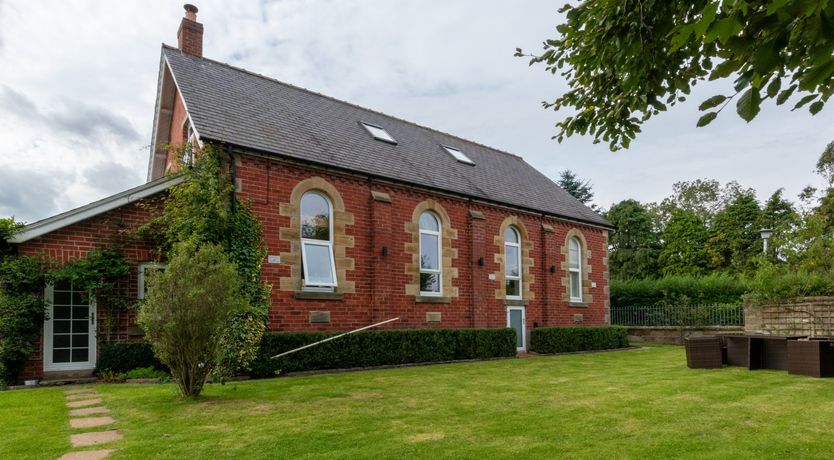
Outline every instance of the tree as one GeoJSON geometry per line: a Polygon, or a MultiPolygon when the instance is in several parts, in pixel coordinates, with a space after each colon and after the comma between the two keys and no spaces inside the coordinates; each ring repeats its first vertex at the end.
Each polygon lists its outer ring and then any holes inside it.
{"type": "Polygon", "coordinates": [[[175,248],[166,270],[150,273],[147,294],[139,314],[138,323],[144,329],[157,357],[170,369],[183,397],[195,397],[200,394],[207,378],[223,358],[225,352],[222,340],[229,320],[246,312],[249,307],[247,299],[241,296],[241,280],[235,264],[231,263],[221,247],[213,244],[180,243],[175,248]]]}
{"type": "Polygon", "coordinates": [[[12,252],[11,245],[7,242],[10,238],[23,229],[24,225],[25,224],[15,221],[14,216],[9,218],[0,218],[0,256],[11,253],[12,252]]]}
{"type": "MultiPolygon", "coordinates": [[[[592,189],[592,185],[589,180],[583,182],[575,173],[570,170],[563,170],[560,174],[557,184],[571,195],[584,204],[589,204],[594,196],[592,189]]],[[[595,205],[591,204],[590,207],[596,210],[595,205]]]]}
{"type": "MultiPolygon", "coordinates": [[[[219,380],[246,371],[256,355],[258,346],[265,330],[269,306],[270,287],[261,281],[261,267],[266,254],[260,224],[250,207],[234,197],[231,180],[222,163],[220,154],[214,145],[206,143],[192,166],[180,168],[185,171],[186,180],[170,189],[163,212],[144,227],[143,231],[150,234],[159,229],[162,251],[169,250],[180,243],[219,245],[234,264],[241,279],[240,295],[247,299],[249,308],[236,317],[230,318],[224,329],[225,334],[219,338],[224,352],[214,371],[219,380]]],[[[182,158],[182,154],[176,154],[175,158],[182,158]]]]}
{"type": "Polygon", "coordinates": [[[673,194],[663,200],[657,205],[650,206],[651,210],[658,215],[658,219],[663,226],[670,219],[673,212],[678,209],[692,211],[702,219],[706,225],[710,225],[715,215],[729,203],[741,194],[752,194],[756,192],[751,188],[744,188],[735,181],[731,181],[722,186],[719,181],[712,179],[699,179],[692,181],[681,181],[673,184],[673,194]]]}
{"type": "Polygon", "coordinates": [[[764,2],[707,0],[601,0],[580,2],[577,6],[566,5],[559,11],[567,14],[565,21],[556,27],[557,38],[545,40],[542,55],[530,55],[517,48],[515,56],[531,56],[530,64],[544,64],[547,71],[567,79],[569,90],[553,101],[543,103],[544,107],[553,109],[572,108],[575,112],[557,123],[558,132],[554,137],[559,141],[574,134],[592,134],[595,143],[607,142],[612,150],[628,147],[646,121],[687,98],[693,86],[702,81],[733,78],[734,82],[729,92],[708,98],[698,108],[706,113],[697,121],[697,126],[707,125],[735,98],[737,115],[749,122],[759,113],[762,102],[769,99],[781,106],[794,96],[799,97],[794,110],[808,104],[811,115],[818,113],[834,90],[834,63],[830,24],[834,21],[834,1],[781,0],[764,2]]]}
{"type": "Polygon", "coordinates": [[[636,200],[628,199],[615,204],[605,213],[605,218],[616,227],[616,231],[612,232],[609,241],[610,250],[609,257],[609,269],[613,278],[622,279],[640,279],[656,277],[658,273],[658,259],[660,251],[660,238],[654,227],[654,222],[652,217],[643,205],[636,200]]]}
{"type": "Polygon", "coordinates": [[[710,236],[706,246],[706,251],[709,257],[711,267],[715,269],[731,269],[738,272],[745,272],[754,269],[754,258],[762,252],[762,244],[760,233],[762,226],[762,213],[754,193],[744,193],[738,196],[720,211],[716,215],[710,229],[710,236]]]}
{"type": "Polygon", "coordinates": [[[678,275],[699,276],[705,273],[707,266],[707,260],[704,245],[708,238],[708,231],[702,219],[692,211],[682,210],[676,210],[673,214],[662,235],[664,244],[659,257],[662,275],[678,275]]]}

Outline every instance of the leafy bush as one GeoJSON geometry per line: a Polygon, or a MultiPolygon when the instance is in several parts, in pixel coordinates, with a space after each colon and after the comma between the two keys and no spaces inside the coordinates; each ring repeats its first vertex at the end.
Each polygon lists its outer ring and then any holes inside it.
{"type": "Polygon", "coordinates": [[[394,330],[372,331],[353,334],[277,359],[270,359],[274,355],[336,335],[336,333],[270,333],[265,335],[257,356],[252,365],[252,378],[274,377],[277,372],[292,372],[316,370],[366,367],[472,359],[480,359],[516,356],[516,337],[513,329],[416,329],[412,330],[394,330]]]}
{"type": "Polygon", "coordinates": [[[610,286],[611,306],[637,306],[676,303],[697,304],[725,304],[740,303],[743,295],[747,292],[748,283],[745,279],[725,274],[715,274],[702,277],[672,276],[656,279],[628,280],[612,280],[610,286]]]}
{"type": "Polygon", "coordinates": [[[156,379],[161,381],[165,381],[171,378],[166,372],[158,370],[153,367],[143,367],[134,369],[126,373],[125,376],[128,379],[156,379]]]}
{"type": "Polygon", "coordinates": [[[124,373],[133,369],[150,367],[159,370],[165,370],[165,366],[155,356],[149,343],[108,342],[100,344],[97,367],[99,373],[106,371],[119,372],[124,373]]]}
{"type": "Polygon", "coordinates": [[[817,272],[794,271],[771,265],[766,265],[761,267],[750,283],[750,293],[745,296],[745,300],[757,303],[787,301],[810,296],[834,296],[834,273],[821,271],[817,272]]]}
{"type": "Polygon", "coordinates": [[[229,320],[245,312],[249,307],[248,301],[241,296],[241,282],[234,263],[230,262],[220,246],[209,244],[197,246],[184,243],[178,245],[165,271],[152,273],[149,278],[147,295],[139,313],[138,323],[144,329],[157,357],[169,367],[182,395],[188,397],[195,397],[199,395],[208,377],[224,354],[222,337],[229,320]]]}
{"type": "Polygon", "coordinates": [[[46,315],[46,305],[42,295],[47,276],[48,262],[44,258],[8,256],[0,260],[0,386],[14,384],[23,368],[29,356],[34,350],[33,344],[39,333],[46,315]]]}
{"type": "Polygon", "coordinates": [[[121,383],[125,382],[127,378],[126,374],[122,372],[118,372],[110,370],[103,370],[98,373],[98,377],[102,382],[109,383],[121,383]]]}
{"type": "Polygon", "coordinates": [[[599,327],[571,327],[533,328],[530,335],[530,350],[537,353],[558,353],[610,349],[628,347],[628,340],[625,328],[618,326],[601,326],[599,327]]]}

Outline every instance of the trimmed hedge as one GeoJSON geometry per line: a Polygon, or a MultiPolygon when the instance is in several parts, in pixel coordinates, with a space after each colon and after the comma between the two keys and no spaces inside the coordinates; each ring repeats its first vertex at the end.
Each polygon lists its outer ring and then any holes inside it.
{"type": "Polygon", "coordinates": [[[277,359],[270,359],[275,355],[333,336],[338,333],[269,333],[264,336],[257,356],[252,364],[251,377],[256,378],[274,377],[277,370],[282,373],[317,370],[355,368],[472,359],[511,357],[516,355],[516,335],[512,329],[417,329],[413,330],[387,330],[356,333],[277,359]]]}
{"type": "Polygon", "coordinates": [[[150,367],[160,370],[167,371],[167,368],[155,357],[150,344],[143,342],[138,343],[120,342],[107,342],[100,345],[98,354],[97,371],[102,371],[107,370],[124,373],[139,368],[145,368],[150,367]]]}
{"type": "Polygon", "coordinates": [[[641,306],[661,304],[736,304],[741,303],[742,296],[748,291],[748,283],[745,279],[725,274],[714,274],[702,277],[672,276],[657,279],[621,280],[610,280],[610,297],[612,307],[629,306],[641,306]]]}
{"type": "Polygon", "coordinates": [[[618,326],[595,326],[593,327],[569,327],[533,328],[530,334],[530,351],[546,354],[622,348],[629,345],[625,328],[618,326]]]}

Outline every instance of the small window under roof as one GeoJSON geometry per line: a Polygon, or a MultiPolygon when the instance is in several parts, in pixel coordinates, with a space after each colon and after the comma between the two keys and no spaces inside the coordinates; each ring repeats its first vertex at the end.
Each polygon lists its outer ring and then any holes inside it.
{"type": "Polygon", "coordinates": [[[374,139],[396,145],[397,141],[383,128],[379,126],[364,122],[359,123],[372,135],[374,139]]]}
{"type": "Polygon", "coordinates": [[[445,146],[441,146],[458,161],[464,163],[470,164],[471,165],[476,164],[467,156],[460,150],[455,148],[443,145],[445,146]]]}

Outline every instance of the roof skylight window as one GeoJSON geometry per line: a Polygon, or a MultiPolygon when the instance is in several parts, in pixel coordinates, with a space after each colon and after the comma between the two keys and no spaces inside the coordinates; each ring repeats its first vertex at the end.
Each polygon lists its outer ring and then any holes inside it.
{"type": "Polygon", "coordinates": [[[460,150],[455,148],[443,145],[443,148],[458,161],[467,164],[474,165],[475,163],[467,156],[460,150]]]}
{"type": "Polygon", "coordinates": [[[397,141],[382,127],[371,124],[364,122],[359,123],[372,135],[374,139],[396,145],[397,141]]]}

